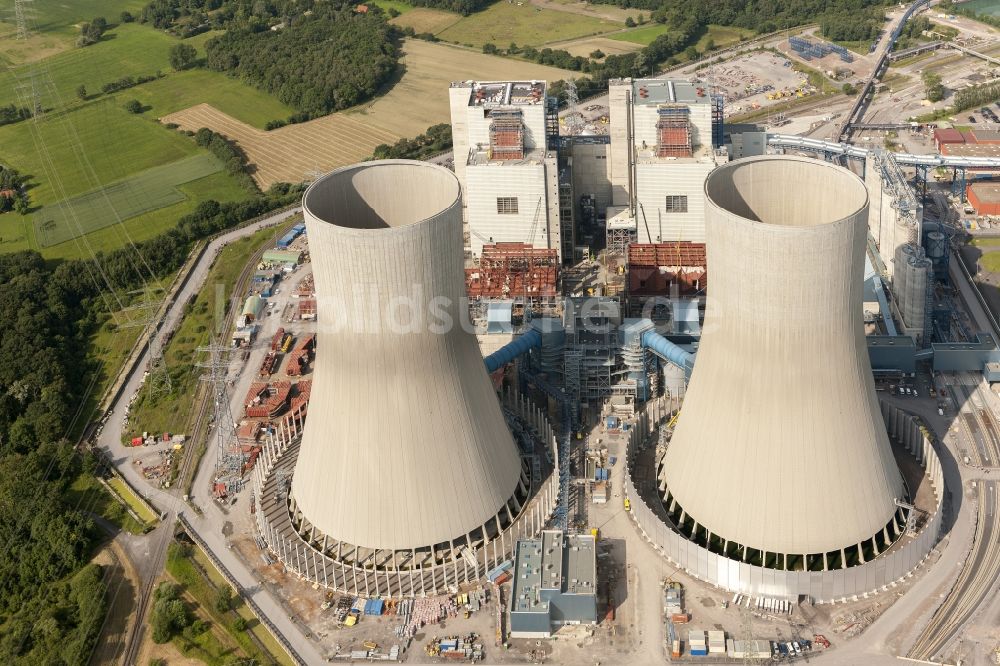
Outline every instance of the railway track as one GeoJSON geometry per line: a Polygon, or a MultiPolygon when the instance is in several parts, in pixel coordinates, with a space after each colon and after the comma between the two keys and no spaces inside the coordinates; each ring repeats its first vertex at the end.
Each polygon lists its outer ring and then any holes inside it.
{"type": "MultiPolygon", "coordinates": [[[[168,547],[173,535],[174,514],[168,514],[159,528],[161,532],[150,546],[149,556],[153,558],[147,571],[154,572],[140,590],[136,600],[136,611],[132,626],[126,638],[122,663],[128,666],[138,664],[138,656],[142,643],[142,638],[157,580],[166,563],[168,547]]],[[[243,268],[236,281],[229,308],[221,330],[228,331],[233,324],[238,308],[239,295],[245,293],[249,281],[265,250],[271,243],[267,242],[257,249],[243,268]]],[[[198,442],[200,438],[207,437],[206,415],[212,402],[210,392],[200,387],[195,396],[198,416],[194,417],[192,442],[198,442]]],[[[186,447],[178,477],[183,488],[190,484],[197,469],[198,456],[195,452],[196,446],[186,447]]],[[[288,222],[279,226],[269,241],[275,240],[295,222],[294,218],[288,222]]]]}
{"type": "MultiPolygon", "coordinates": [[[[198,462],[208,449],[211,430],[207,425],[206,418],[212,403],[211,394],[202,383],[196,392],[194,402],[197,407],[191,414],[197,414],[188,424],[187,432],[192,432],[191,445],[186,448],[178,476],[178,485],[190,494],[198,462]],[[198,442],[204,442],[204,450],[199,453],[198,442]]],[[[235,283],[226,316],[218,330],[224,332],[229,331],[233,326],[241,297],[246,291],[253,273],[270,243],[278,238],[294,224],[294,219],[277,227],[274,236],[257,249],[244,266],[235,283]]]]}
{"type": "Polygon", "coordinates": [[[151,601],[154,595],[156,583],[159,577],[159,572],[163,570],[167,557],[168,546],[172,538],[174,518],[172,514],[165,519],[159,528],[161,533],[157,536],[156,541],[150,549],[150,556],[154,558],[147,571],[154,572],[143,586],[137,597],[135,615],[132,626],[126,639],[122,659],[122,663],[128,666],[138,665],[138,656],[142,643],[143,633],[148,623],[148,615],[151,601]]]}
{"type": "Polygon", "coordinates": [[[1000,574],[1000,522],[997,515],[997,483],[993,481],[979,481],[977,485],[979,507],[977,525],[972,549],[954,586],[942,604],[933,615],[930,622],[908,654],[911,659],[929,661],[940,654],[957,635],[990,595],[992,587],[1000,574]]]}

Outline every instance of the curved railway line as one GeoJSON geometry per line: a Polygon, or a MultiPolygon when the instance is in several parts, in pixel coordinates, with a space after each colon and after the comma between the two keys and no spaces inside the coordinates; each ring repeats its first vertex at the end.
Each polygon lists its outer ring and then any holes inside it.
{"type": "Polygon", "coordinates": [[[978,517],[973,549],[963,566],[955,585],[936,612],[907,656],[912,659],[929,661],[943,651],[972,617],[991,593],[993,586],[1000,575],[1000,523],[997,519],[997,482],[979,480],[977,484],[978,496],[978,517]]]}

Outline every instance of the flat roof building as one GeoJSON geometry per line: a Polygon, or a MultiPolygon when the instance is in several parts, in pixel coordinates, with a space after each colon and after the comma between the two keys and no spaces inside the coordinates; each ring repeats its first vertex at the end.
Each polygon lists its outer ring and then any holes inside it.
{"type": "MultiPolygon", "coordinates": [[[[661,242],[677,240],[703,242],[705,212],[703,186],[706,177],[718,164],[729,160],[723,146],[722,102],[703,86],[679,80],[625,78],[611,81],[609,87],[610,139],[609,171],[612,189],[612,205],[607,212],[607,219],[627,220],[634,232],[634,240],[641,243],[661,242]]],[[[609,242],[609,248],[621,248],[621,242],[609,242]]]]}
{"type": "Polygon", "coordinates": [[[544,530],[539,538],[518,541],[515,553],[515,565],[511,596],[510,615],[511,636],[515,638],[535,638],[550,637],[554,627],[570,624],[593,624],[597,621],[596,598],[596,541],[592,535],[567,535],[558,530],[544,530]]]}
{"type": "Polygon", "coordinates": [[[467,235],[466,246],[472,257],[479,258],[485,245],[500,243],[526,243],[536,248],[556,249],[562,255],[562,232],[572,234],[572,224],[563,229],[560,224],[558,159],[550,138],[558,134],[557,110],[546,96],[547,88],[545,81],[453,82],[449,90],[455,173],[462,185],[463,213],[467,235]]]}
{"type": "Polygon", "coordinates": [[[1000,215],[1000,182],[990,181],[992,182],[982,182],[970,184],[967,188],[967,197],[969,204],[975,208],[978,215],[1000,215]]]}

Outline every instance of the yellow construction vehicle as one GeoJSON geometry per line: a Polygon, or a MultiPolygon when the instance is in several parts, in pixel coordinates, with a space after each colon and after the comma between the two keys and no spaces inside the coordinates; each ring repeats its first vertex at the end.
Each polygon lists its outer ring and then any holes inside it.
{"type": "Polygon", "coordinates": [[[363,648],[364,647],[368,650],[373,650],[377,649],[378,646],[376,642],[370,640],[366,640],[363,644],[363,648]]]}

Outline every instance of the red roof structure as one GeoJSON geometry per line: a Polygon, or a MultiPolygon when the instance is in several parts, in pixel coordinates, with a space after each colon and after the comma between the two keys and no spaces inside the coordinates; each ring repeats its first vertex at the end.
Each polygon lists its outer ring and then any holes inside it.
{"type": "Polygon", "coordinates": [[[707,267],[705,244],[681,241],[665,243],[645,244],[629,244],[627,262],[628,270],[628,294],[635,296],[657,296],[670,295],[671,289],[676,286],[678,295],[690,295],[705,290],[707,286],[707,267]]]}

